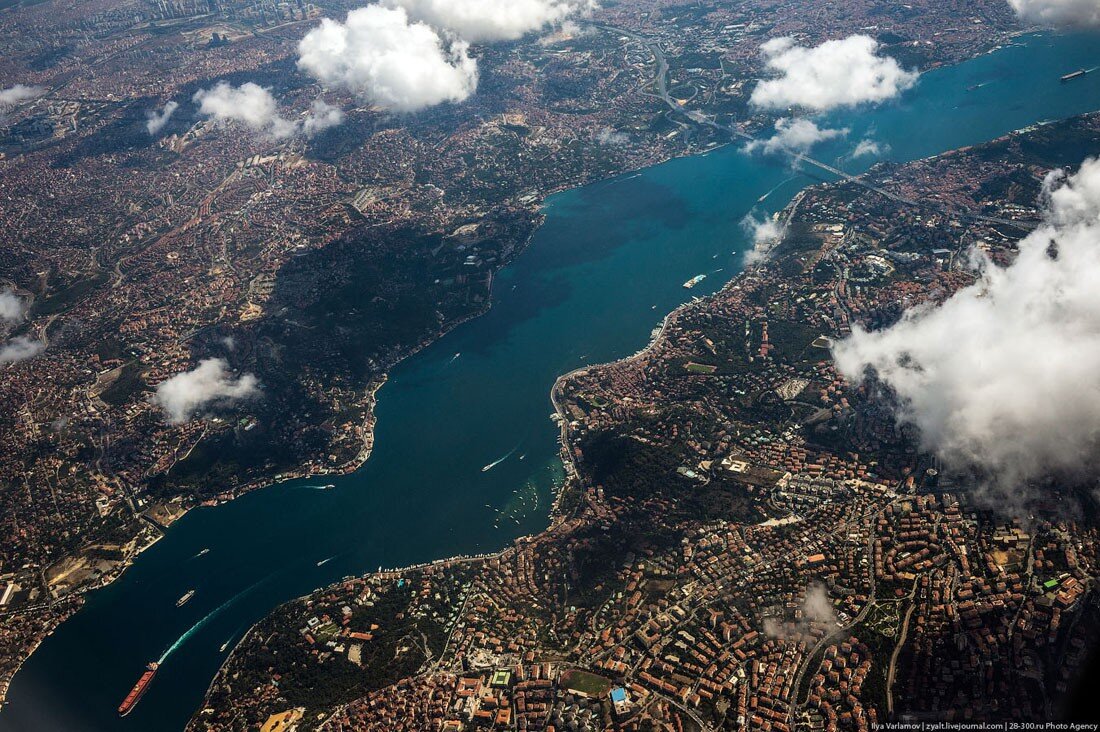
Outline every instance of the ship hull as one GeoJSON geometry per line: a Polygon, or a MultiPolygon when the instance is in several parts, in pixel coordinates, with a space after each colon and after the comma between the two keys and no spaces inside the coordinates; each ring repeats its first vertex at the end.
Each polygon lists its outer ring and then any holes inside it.
{"type": "Polygon", "coordinates": [[[147,690],[156,674],[158,668],[157,664],[150,664],[147,671],[142,675],[126,697],[118,709],[119,717],[126,717],[136,706],[147,690]]]}

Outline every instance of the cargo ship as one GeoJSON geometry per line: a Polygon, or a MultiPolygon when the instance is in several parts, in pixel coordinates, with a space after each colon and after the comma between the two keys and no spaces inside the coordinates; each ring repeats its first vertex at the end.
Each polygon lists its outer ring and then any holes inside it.
{"type": "Polygon", "coordinates": [[[176,604],[176,607],[180,607],[187,603],[191,599],[195,593],[195,590],[192,589],[187,592],[181,597],[179,599],[176,604]]]}
{"type": "Polygon", "coordinates": [[[150,685],[159,667],[159,663],[153,662],[147,665],[147,669],[142,675],[118,708],[118,712],[120,716],[126,716],[137,704],[150,685]]]}
{"type": "Polygon", "coordinates": [[[1069,73],[1061,77],[1060,81],[1064,83],[1085,75],[1088,73],[1085,69],[1079,69],[1079,70],[1069,73]]]}
{"type": "Polygon", "coordinates": [[[682,285],[686,289],[690,289],[694,287],[701,282],[706,278],[706,274],[699,274],[690,279],[682,285]]]}

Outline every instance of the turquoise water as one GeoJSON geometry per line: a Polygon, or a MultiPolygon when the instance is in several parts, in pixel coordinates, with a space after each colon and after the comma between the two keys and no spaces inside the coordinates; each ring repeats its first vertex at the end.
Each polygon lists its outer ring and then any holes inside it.
{"type": "MultiPolygon", "coordinates": [[[[789,171],[782,160],[748,157],[731,146],[555,196],[546,203],[547,220],[525,252],[496,278],[493,308],[397,367],[380,394],[375,455],[353,476],[297,481],[257,491],[227,505],[192,511],[116,583],[91,595],[85,607],[46,641],[13,681],[9,705],[0,714],[0,732],[182,729],[226,654],[219,651],[279,603],[345,576],[452,555],[497,550],[517,536],[542,529],[560,467],[548,393],[556,376],[581,365],[623,357],[642,347],[663,315],[691,296],[713,291],[738,271],[745,240],[738,222],[755,207],[774,212],[815,178],[789,171]],[[119,720],[115,710],[148,661],[164,657],[164,663],[148,693],[130,716],[119,720]],[[701,272],[711,275],[691,292],[682,282],[701,272]],[[181,609],[173,603],[192,587],[196,596],[181,609]],[[481,467],[505,458],[486,473],[481,467]],[[311,487],[333,482],[331,491],[311,487]]],[[[1095,36],[1031,36],[1020,44],[951,68],[929,73],[897,104],[830,115],[828,124],[851,128],[850,138],[815,151],[822,160],[838,160],[868,133],[891,149],[886,157],[904,161],[987,140],[1013,129],[1100,108],[1100,73],[1060,85],[1060,74],[1100,63],[1095,36]]],[[[874,160],[842,163],[855,172],[874,160]]]]}

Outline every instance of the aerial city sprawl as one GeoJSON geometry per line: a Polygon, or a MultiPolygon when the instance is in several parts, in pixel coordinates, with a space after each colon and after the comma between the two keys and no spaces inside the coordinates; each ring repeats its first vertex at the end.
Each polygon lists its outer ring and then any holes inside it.
{"type": "Polygon", "coordinates": [[[362,730],[749,731],[1030,728],[1062,722],[1095,731],[1100,630],[1100,3],[1093,0],[333,0],[0,0],[0,730],[362,730]]]}

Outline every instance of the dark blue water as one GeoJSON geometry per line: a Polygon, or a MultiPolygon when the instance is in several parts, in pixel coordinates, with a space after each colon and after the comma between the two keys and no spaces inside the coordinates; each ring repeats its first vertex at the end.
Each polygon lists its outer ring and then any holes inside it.
{"type": "MultiPolygon", "coordinates": [[[[737,271],[746,242],[738,223],[754,207],[773,212],[815,178],[789,171],[783,160],[750,157],[730,147],[555,196],[546,205],[547,220],[526,252],[497,276],[491,312],[464,325],[398,367],[380,394],[375,455],[350,477],[296,481],[255,492],[224,506],[192,511],[113,585],[91,595],[85,607],[46,641],[13,681],[9,705],[0,714],[0,732],[182,729],[226,654],[219,651],[278,604],[345,576],[457,554],[490,551],[544,527],[552,490],[561,473],[548,393],[556,376],[583,364],[620,358],[642,347],[662,317],[690,296],[713,291],[737,271]],[[119,720],[115,710],[146,664],[174,645],[149,691],[131,715],[119,720]],[[693,291],[680,285],[700,272],[710,276],[693,291]],[[191,587],[198,591],[191,602],[177,610],[175,600],[191,587]],[[481,467],[509,456],[486,473],[481,467]],[[307,488],[332,482],[333,490],[307,488]]],[[[898,104],[833,114],[823,123],[852,129],[848,139],[823,146],[816,154],[823,160],[841,159],[867,134],[888,145],[891,160],[908,160],[991,139],[1018,127],[1100,108],[1100,72],[1064,85],[1057,78],[1068,71],[1100,65],[1100,47],[1093,36],[1032,36],[1011,47],[955,67],[928,73],[898,104]]],[[[852,172],[874,162],[867,158],[843,163],[852,172]]]]}

